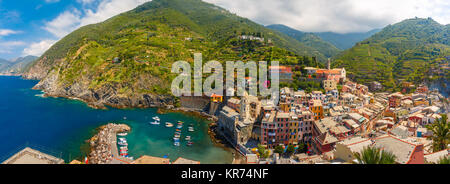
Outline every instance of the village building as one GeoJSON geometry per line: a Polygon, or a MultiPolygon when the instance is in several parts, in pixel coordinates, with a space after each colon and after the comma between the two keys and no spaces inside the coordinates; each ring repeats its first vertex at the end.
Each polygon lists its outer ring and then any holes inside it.
{"type": "Polygon", "coordinates": [[[320,120],[314,121],[313,125],[312,136],[313,134],[312,144],[312,148],[315,153],[320,154],[333,150],[334,148],[335,143],[339,141],[331,132],[330,134],[330,129],[334,127],[339,126],[339,124],[331,118],[325,118],[320,120]]]}
{"type": "Polygon", "coordinates": [[[390,152],[396,156],[396,162],[400,164],[424,164],[424,154],[423,145],[421,144],[417,145],[398,138],[391,135],[384,135],[379,137],[378,137],[373,140],[374,141],[373,146],[384,150],[390,152]]]}
{"type": "Polygon", "coordinates": [[[28,147],[26,147],[6,160],[1,163],[4,164],[64,164],[64,160],[48,154],[42,152],[28,147]]]}
{"type": "Polygon", "coordinates": [[[336,143],[334,154],[336,160],[339,160],[350,163],[356,162],[354,155],[354,154],[359,153],[365,148],[366,148],[372,145],[372,141],[369,139],[358,136],[356,137],[352,137],[336,143]]]}

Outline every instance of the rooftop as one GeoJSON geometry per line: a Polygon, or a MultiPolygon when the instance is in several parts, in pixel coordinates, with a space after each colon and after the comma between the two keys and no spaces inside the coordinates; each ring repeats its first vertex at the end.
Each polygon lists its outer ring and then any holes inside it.
{"type": "Polygon", "coordinates": [[[439,151],[434,153],[428,154],[424,156],[426,161],[427,162],[432,163],[436,163],[441,159],[445,157],[448,157],[450,154],[450,149],[446,149],[446,150],[439,151]]]}
{"type": "Polygon", "coordinates": [[[154,157],[152,156],[144,155],[134,161],[133,164],[170,164],[170,160],[167,158],[154,157]]]}
{"type": "Polygon", "coordinates": [[[370,146],[372,143],[373,142],[369,139],[358,136],[359,137],[352,137],[344,140],[338,143],[346,146],[353,152],[359,152],[363,150],[363,148],[370,146]]]}
{"type": "Polygon", "coordinates": [[[26,148],[17,153],[2,163],[3,164],[64,164],[64,160],[41,152],[27,147],[26,148]]]}
{"type": "Polygon", "coordinates": [[[188,159],[180,157],[176,159],[173,163],[174,164],[200,164],[200,162],[198,161],[188,159]]]}
{"type": "Polygon", "coordinates": [[[418,145],[416,145],[412,144],[390,135],[384,135],[374,139],[374,146],[380,148],[381,148],[386,151],[393,153],[396,157],[396,162],[403,164],[404,164],[408,163],[413,152],[418,145]]]}
{"type": "Polygon", "coordinates": [[[319,130],[321,134],[325,133],[326,132],[331,128],[338,125],[337,121],[336,123],[332,118],[326,118],[316,121],[314,121],[314,123],[319,130]]]}

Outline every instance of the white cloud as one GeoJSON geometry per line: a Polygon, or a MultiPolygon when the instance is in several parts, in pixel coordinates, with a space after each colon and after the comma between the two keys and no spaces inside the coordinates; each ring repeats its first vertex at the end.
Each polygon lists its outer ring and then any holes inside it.
{"type": "Polygon", "coordinates": [[[40,56],[47,50],[55,43],[56,43],[56,40],[41,40],[43,41],[33,43],[28,47],[24,49],[22,53],[24,56],[27,55],[40,56]]]}
{"type": "Polygon", "coordinates": [[[408,18],[419,17],[431,17],[442,24],[446,24],[450,23],[450,1],[446,0],[379,0],[375,1],[363,0],[281,0],[277,1],[269,0],[204,0],[220,6],[232,12],[265,25],[272,24],[284,24],[297,29],[305,31],[331,31],[344,33],[349,32],[367,31],[374,28],[381,28],[389,24],[395,23],[408,18]]]}
{"type": "MultiPolygon", "coordinates": [[[[82,11],[75,9],[69,10],[62,13],[59,16],[45,24],[44,29],[48,31],[58,38],[61,38],[78,28],[85,25],[97,23],[104,21],[114,16],[119,14],[133,9],[139,5],[151,0],[101,0],[95,8],[91,9],[86,9],[82,11]]],[[[81,0],[81,3],[92,3],[94,0],[81,0]]]]}
{"type": "Polygon", "coordinates": [[[8,29],[0,29],[0,36],[8,36],[8,35],[20,33],[20,31],[16,31],[8,29]]]}
{"type": "Polygon", "coordinates": [[[46,3],[55,3],[61,1],[59,0],[45,0],[46,3]]]}
{"type": "Polygon", "coordinates": [[[76,1],[84,5],[89,4],[90,4],[96,1],[97,0],[78,0],[76,1]]]}
{"type": "Polygon", "coordinates": [[[75,10],[70,11],[66,11],[59,15],[58,17],[51,21],[46,23],[46,26],[43,28],[48,31],[59,38],[60,38],[66,35],[74,30],[79,27],[80,17],[80,12],[75,9],[75,10]]]}
{"type": "Polygon", "coordinates": [[[14,48],[25,45],[25,43],[21,41],[8,41],[4,42],[0,41],[0,53],[2,54],[7,53],[11,53],[14,48]]]}

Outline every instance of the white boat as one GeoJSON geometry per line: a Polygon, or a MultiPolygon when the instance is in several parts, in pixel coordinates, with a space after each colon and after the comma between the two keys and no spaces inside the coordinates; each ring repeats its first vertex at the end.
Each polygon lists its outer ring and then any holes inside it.
{"type": "Polygon", "coordinates": [[[179,141],[179,138],[175,137],[174,138],[173,137],[174,141],[179,141]]]}
{"type": "Polygon", "coordinates": [[[126,136],[128,134],[124,132],[125,133],[119,133],[116,135],[121,136],[126,136]]]}
{"type": "Polygon", "coordinates": [[[127,146],[129,145],[125,142],[120,142],[118,144],[123,146],[127,146]]]}
{"type": "Polygon", "coordinates": [[[175,125],[171,124],[173,123],[167,122],[165,124],[166,127],[173,127],[175,125]]]}
{"type": "Polygon", "coordinates": [[[149,124],[155,125],[159,125],[161,123],[158,121],[154,121],[149,124]]]}
{"type": "Polygon", "coordinates": [[[193,127],[189,127],[188,130],[190,132],[194,132],[194,128],[193,127]]]}
{"type": "Polygon", "coordinates": [[[126,139],[124,138],[119,138],[120,141],[122,141],[126,142],[126,139]]]}
{"type": "Polygon", "coordinates": [[[176,138],[180,138],[180,134],[175,134],[174,137],[176,138]]]}
{"type": "Polygon", "coordinates": [[[176,146],[180,146],[180,142],[174,142],[175,147],[176,146]]]}
{"type": "Polygon", "coordinates": [[[160,121],[160,118],[157,116],[151,118],[156,121],[160,121]]]}
{"type": "Polygon", "coordinates": [[[119,148],[121,149],[119,150],[127,150],[129,149],[125,146],[123,146],[119,148]]]}
{"type": "Polygon", "coordinates": [[[185,140],[189,141],[190,139],[191,141],[191,136],[186,136],[185,140]]]}

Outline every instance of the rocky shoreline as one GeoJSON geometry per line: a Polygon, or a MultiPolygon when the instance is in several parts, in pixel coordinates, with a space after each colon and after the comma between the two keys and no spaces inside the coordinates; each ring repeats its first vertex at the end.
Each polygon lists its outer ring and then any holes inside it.
{"type": "Polygon", "coordinates": [[[122,124],[118,124],[110,123],[99,127],[99,132],[90,139],[89,140],[90,145],[89,164],[107,164],[111,162],[113,158],[113,155],[117,155],[119,153],[113,153],[112,147],[115,146],[117,140],[115,140],[115,134],[123,132],[128,132],[132,129],[128,125],[122,124]]]}

